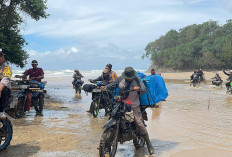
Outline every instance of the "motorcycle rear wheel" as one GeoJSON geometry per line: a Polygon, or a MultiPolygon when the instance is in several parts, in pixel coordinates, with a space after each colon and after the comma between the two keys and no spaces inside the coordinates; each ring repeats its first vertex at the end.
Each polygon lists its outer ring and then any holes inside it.
{"type": "Polygon", "coordinates": [[[20,97],[19,99],[18,97],[18,101],[15,111],[15,115],[17,118],[21,118],[24,114],[25,102],[25,98],[24,97],[20,97]]]}
{"type": "Polygon", "coordinates": [[[110,157],[114,157],[116,153],[117,149],[118,141],[118,134],[116,129],[112,127],[110,128],[109,128],[103,132],[102,137],[100,141],[99,153],[100,157],[105,157],[105,155],[106,155],[110,157]]]}
{"type": "Polygon", "coordinates": [[[43,105],[39,105],[39,103],[35,104],[35,108],[34,106],[36,112],[41,113],[42,113],[43,109],[43,105]]]}
{"type": "Polygon", "coordinates": [[[0,121],[0,151],[5,150],[7,148],[11,141],[13,133],[13,128],[11,123],[9,119],[5,118],[7,119],[1,120],[0,121]]]}

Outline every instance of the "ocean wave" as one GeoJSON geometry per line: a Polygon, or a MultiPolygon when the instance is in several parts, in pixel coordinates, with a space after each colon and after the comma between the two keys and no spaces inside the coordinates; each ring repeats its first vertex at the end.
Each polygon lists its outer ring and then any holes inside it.
{"type": "MultiPolygon", "coordinates": [[[[44,71],[45,75],[45,77],[72,77],[74,73],[74,70],[67,69],[65,70],[56,70],[46,71],[46,70],[44,71]]],[[[84,76],[100,76],[103,70],[80,70],[81,74],[84,76]]],[[[23,75],[21,74],[25,71],[23,70],[13,70],[12,73],[13,71],[13,76],[16,75],[23,75]]],[[[124,70],[115,70],[115,72],[116,72],[118,76],[120,76],[124,70]]],[[[136,71],[145,72],[146,72],[146,70],[136,69],[136,71]]]]}

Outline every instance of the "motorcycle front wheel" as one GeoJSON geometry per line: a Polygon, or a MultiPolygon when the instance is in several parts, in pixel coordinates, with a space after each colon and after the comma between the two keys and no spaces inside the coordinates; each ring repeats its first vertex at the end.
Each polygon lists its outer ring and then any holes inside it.
{"type": "Polygon", "coordinates": [[[98,98],[97,100],[96,100],[91,103],[92,111],[92,115],[95,117],[97,117],[99,113],[99,107],[100,103],[99,105],[100,101],[98,98]]]}
{"type": "Polygon", "coordinates": [[[145,143],[145,141],[142,135],[135,135],[134,139],[133,137],[133,142],[136,149],[141,148],[139,147],[144,147],[145,143]]]}
{"type": "Polygon", "coordinates": [[[20,97],[19,99],[18,97],[18,101],[15,111],[15,115],[17,118],[21,118],[24,114],[25,102],[25,98],[24,97],[20,97]]]}
{"type": "Polygon", "coordinates": [[[1,120],[0,121],[0,151],[5,150],[7,148],[11,141],[13,133],[13,128],[11,123],[9,119],[5,118],[7,119],[1,120]]]}
{"type": "Polygon", "coordinates": [[[99,153],[100,157],[105,157],[105,155],[109,156],[110,157],[114,157],[116,153],[117,149],[118,141],[118,132],[116,128],[112,127],[107,129],[103,132],[102,137],[100,141],[99,153]]]}

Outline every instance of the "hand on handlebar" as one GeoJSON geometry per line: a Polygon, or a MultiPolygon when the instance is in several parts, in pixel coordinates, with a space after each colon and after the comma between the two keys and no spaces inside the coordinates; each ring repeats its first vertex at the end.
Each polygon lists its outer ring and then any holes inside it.
{"type": "Polygon", "coordinates": [[[133,90],[136,92],[140,91],[140,87],[139,86],[135,86],[134,88],[133,86],[133,90]]]}

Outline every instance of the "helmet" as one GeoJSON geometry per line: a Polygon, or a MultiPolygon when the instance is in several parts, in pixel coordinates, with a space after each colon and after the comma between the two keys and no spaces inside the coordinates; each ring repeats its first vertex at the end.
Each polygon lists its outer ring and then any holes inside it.
{"type": "Polygon", "coordinates": [[[110,71],[112,68],[112,64],[108,64],[105,66],[109,67],[110,71]]]}
{"type": "Polygon", "coordinates": [[[75,69],[74,72],[79,72],[79,70],[77,69],[75,69]]]}
{"type": "Polygon", "coordinates": [[[38,65],[38,62],[35,60],[34,59],[31,63],[31,64],[35,64],[38,65]]]}
{"type": "Polygon", "coordinates": [[[232,70],[230,70],[230,73],[232,73],[232,70]]]}

